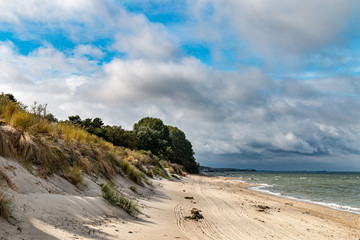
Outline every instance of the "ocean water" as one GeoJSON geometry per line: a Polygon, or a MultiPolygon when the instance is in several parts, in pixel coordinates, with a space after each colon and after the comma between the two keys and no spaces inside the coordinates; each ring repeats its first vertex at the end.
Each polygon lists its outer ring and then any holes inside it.
{"type": "Polygon", "coordinates": [[[217,172],[211,174],[219,176],[235,177],[238,181],[242,181],[250,183],[258,184],[258,186],[251,189],[269,194],[271,194],[287,198],[291,198],[303,201],[310,202],[349,212],[360,214],[360,173],[341,173],[323,172],[319,173],[305,172],[297,172],[295,173],[289,172],[217,172]]]}

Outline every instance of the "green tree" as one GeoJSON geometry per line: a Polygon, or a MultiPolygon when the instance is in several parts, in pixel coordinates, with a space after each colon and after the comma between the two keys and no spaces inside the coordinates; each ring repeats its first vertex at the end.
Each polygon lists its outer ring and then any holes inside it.
{"type": "Polygon", "coordinates": [[[121,146],[133,149],[137,148],[138,142],[137,144],[137,140],[134,135],[131,131],[124,130],[121,126],[106,126],[102,129],[104,130],[104,134],[103,138],[117,146],[121,146]]]}
{"type": "Polygon", "coordinates": [[[17,101],[14,96],[13,94],[5,94],[6,97],[11,101],[16,103],[17,101]]]}
{"type": "Polygon", "coordinates": [[[45,117],[49,122],[58,122],[58,120],[52,113],[48,113],[45,117]]]}
{"type": "Polygon", "coordinates": [[[184,166],[184,167],[188,172],[193,173],[198,173],[198,165],[195,161],[194,152],[192,148],[192,144],[186,138],[185,133],[176,127],[168,126],[167,126],[169,130],[169,134],[171,150],[167,150],[169,160],[172,162],[177,163],[184,166]]]}
{"type": "Polygon", "coordinates": [[[82,121],[79,115],[74,115],[76,116],[69,116],[68,118],[71,123],[76,124],[81,124],[82,122],[82,121]]]}
{"type": "Polygon", "coordinates": [[[169,145],[169,132],[167,126],[163,124],[161,120],[157,118],[146,117],[146,118],[141,119],[138,123],[134,124],[133,131],[135,136],[138,140],[139,145],[138,149],[149,150],[154,154],[159,156],[163,155],[166,151],[166,149],[169,145]]]}

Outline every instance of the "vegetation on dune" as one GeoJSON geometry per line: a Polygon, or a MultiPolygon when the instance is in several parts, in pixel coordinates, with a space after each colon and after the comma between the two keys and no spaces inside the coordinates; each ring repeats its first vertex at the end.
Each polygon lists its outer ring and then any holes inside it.
{"type": "Polygon", "coordinates": [[[82,183],[83,179],[82,174],[82,169],[76,166],[73,166],[72,170],[68,173],[64,174],[64,177],[70,182],[76,186],[78,186],[82,183]]]}
{"type": "Polygon", "coordinates": [[[5,218],[3,219],[8,220],[10,208],[10,201],[5,195],[5,194],[1,188],[0,189],[0,217],[5,218]]]}
{"type": "Polygon", "coordinates": [[[103,195],[102,195],[104,199],[113,205],[121,208],[131,215],[135,215],[138,212],[140,212],[138,207],[136,203],[132,202],[134,201],[128,199],[124,196],[116,191],[111,183],[106,183],[102,188],[103,195]]]}
{"type": "Polygon", "coordinates": [[[15,191],[17,190],[16,186],[15,185],[7,175],[0,169],[0,184],[1,182],[1,181],[5,181],[10,188],[15,191]]]}
{"type": "Polygon", "coordinates": [[[184,166],[186,170],[192,173],[198,173],[198,165],[195,161],[194,154],[191,143],[187,140],[183,131],[175,127],[164,125],[160,119],[147,117],[142,119],[137,123],[134,126],[132,131],[127,131],[121,128],[121,126],[105,126],[100,118],[96,118],[92,119],[88,118],[83,120],[77,115],[75,116],[70,116],[68,121],[73,124],[81,127],[89,132],[110,142],[116,146],[122,146],[127,148],[148,151],[152,154],[159,157],[184,166]]]}
{"type": "Polygon", "coordinates": [[[52,114],[47,112],[46,105],[34,103],[29,109],[17,100],[10,94],[0,94],[0,156],[18,159],[26,168],[44,178],[53,174],[57,173],[63,176],[75,185],[81,184],[82,178],[82,173],[101,175],[109,180],[116,174],[125,174],[138,185],[151,184],[147,177],[151,178],[157,175],[169,179],[169,175],[164,168],[168,168],[171,174],[184,175],[184,169],[181,165],[186,165],[185,169],[191,172],[198,172],[190,142],[186,141],[185,134],[176,128],[164,125],[161,120],[153,118],[144,118],[134,125],[134,131],[127,131],[118,126],[105,126],[100,118],[82,120],[79,116],[69,117],[68,121],[59,122],[52,114]],[[183,157],[175,156],[183,153],[183,157]],[[13,127],[1,126],[5,124],[13,127]],[[170,160],[172,163],[160,159],[170,160]]]}

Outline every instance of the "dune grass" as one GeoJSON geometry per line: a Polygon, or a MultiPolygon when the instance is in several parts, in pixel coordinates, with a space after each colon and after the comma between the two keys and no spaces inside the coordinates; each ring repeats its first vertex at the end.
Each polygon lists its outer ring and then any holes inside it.
{"type": "Polygon", "coordinates": [[[170,177],[164,169],[157,167],[153,169],[154,176],[155,175],[160,176],[168,180],[172,180],[171,179],[170,177]]]}
{"type": "Polygon", "coordinates": [[[137,167],[133,165],[126,159],[125,159],[121,161],[121,167],[124,172],[129,176],[129,178],[139,185],[143,186],[142,181],[146,179],[146,175],[136,168],[137,167]]]}
{"type": "Polygon", "coordinates": [[[76,177],[71,177],[71,175],[76,173],[68,172],[72,165],[78,166],[74,169],[79,169],[88,174],[99,174],[110,180],[117,173],[124,173],[132,180],[136,183],[142,186],[143,182],[151,184],[147,178],[156,175],[171,179],[164,168],[168,168],[171,174],[175,174],[182,175],[183,169],[178,165],[163,161],[149,151],[139,150],[132,150],[121,147],[117,147],[101,138],[90,133],[81,127],[68,122],[63,122],[53,123],[44,118],[45,112],[33,111],[28,111],[22,104],[12,101],[3,94],[0,94],[0,121],[17,129],[16,131],[3,131],[0,127],[0,156],[15,158],[19,159],[29,170],[37,172],[40,176],[45,178],[55,173],[60,173],[67,177],[77,185],[76,177]]]}
{"type": "Polygon", "coordinates": [[[6,174],[0,169],[0,182],[3,181],[5,181],[10,188],[15,191],[17,190],[16,186],[6,174]]]}
{"type": "Polygon", "coordinates": [[[72,170],[68,173],[64,174],[64,177],[70,182],[76,186],[78,186],[83,182],[82,169],[76,166],[73,166],[72,170]]]}
{"type": "Polygon", "coordinates": [[[150,169],[148,169],[146,173],[147,176],[153,178],[154,176],[154,174],[152,170],[150,169]]]}
{"type": "Polygon", "coordinates": [[[3,219],[8,220],[10,212],[10,201],[5,195],[5,194],[1,188],[0,189],[0,217],[5,218],[3,219]]]}
{"type": "Polygon", "coordinates": [[[115,206],[119,207],[126,211],[129,214],[133,216],[140,211],[136,203],[135,203],[131,200],[128,199],[122,195],[121,195],[116,191],[111,183],[106,183],[102,188],[103,195],[102,193],[103,198],[111,204],[115,206]]]}

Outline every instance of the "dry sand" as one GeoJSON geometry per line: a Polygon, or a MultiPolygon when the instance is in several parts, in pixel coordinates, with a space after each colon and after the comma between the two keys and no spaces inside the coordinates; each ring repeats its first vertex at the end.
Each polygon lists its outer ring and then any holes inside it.
{"type": "Polygon", "coordinates": [[[360,215],[339,211],[316,205],[284,199],[255,192],[247,189],[248,185],[236,182],[231,179],[199,176],[188,176],[179,181],[153,180],[154,188],[138,188],[138,193],[132,193],[127,188],[133,184],[125,179],[119,177],[115,179],[115,183],[121,186],[128,197],[136,198],[142,212],[137,218],[129,216],[121,210],[113,207],[102,199],[99,186],[90,179],[86,178],[86,186],[81,191],[59,177],[54,177],[45,181],[33,176],[15,162],[0,158],[0,168],[5,171],[11,177],[18,188],[17,192],[7,189],[7,193],[13,200],[11,224],[0,219],[0,239],[138,239],[291,239],[360,239],[360,215]],[[199,209],[204,218],[197,221],[185,218],[190,215],[191,208],[199,209]],[[185,199],[190,196],[194,199],[185,199]]]}

